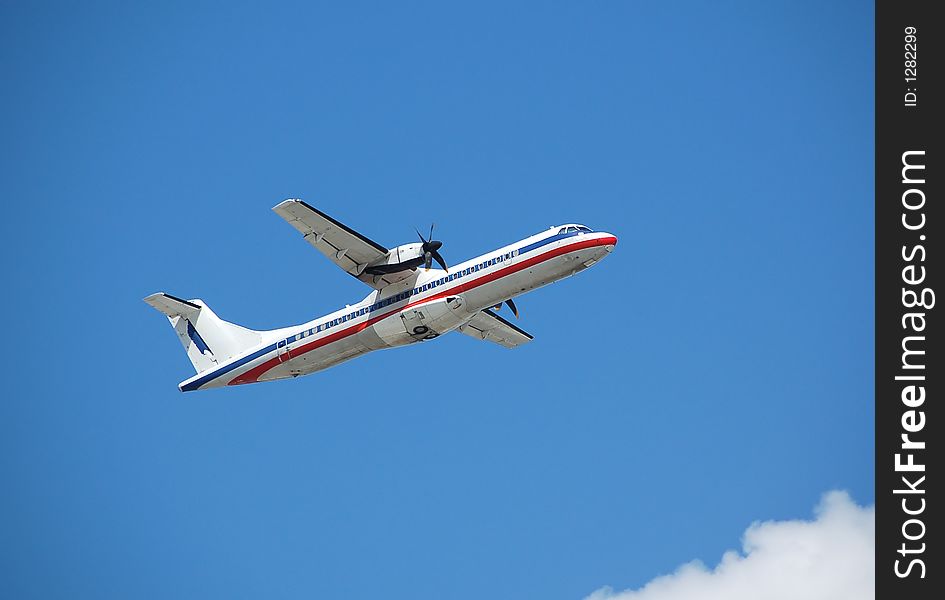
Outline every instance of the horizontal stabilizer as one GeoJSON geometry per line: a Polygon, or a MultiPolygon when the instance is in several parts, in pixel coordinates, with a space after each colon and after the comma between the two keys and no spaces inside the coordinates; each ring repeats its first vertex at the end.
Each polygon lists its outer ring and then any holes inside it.
{"type": "Polygon", "coordinates": [[[194,316],[202,307],[187,300],[184,300],[163,292],[159,292],[144,298],[144,301],[160,312],[169,317],[182,316],[194,316]]]}

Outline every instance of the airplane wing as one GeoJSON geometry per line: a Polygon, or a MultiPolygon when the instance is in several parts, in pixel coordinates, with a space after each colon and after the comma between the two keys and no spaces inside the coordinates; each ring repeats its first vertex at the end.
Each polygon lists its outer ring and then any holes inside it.
{"type": "Polygon", "coordinates": [[[301,200],[289,198],[272,209],[303,235],[305,240],[343,270],[374,288],[379,289],[404,277],[403,273],[393,273],[380,276],[363,273],[364,269],[371,263],[380,260],[389,253],[388,249],[330,217],[301,200]]]}
{"type": "Polygon", "coordinates": [[[475,338],[494,342],[506,348],[511,349],[531,341],[534,337],[490,310],[483,310],[465,324],[459,327],[458,331],[475,338]]]}

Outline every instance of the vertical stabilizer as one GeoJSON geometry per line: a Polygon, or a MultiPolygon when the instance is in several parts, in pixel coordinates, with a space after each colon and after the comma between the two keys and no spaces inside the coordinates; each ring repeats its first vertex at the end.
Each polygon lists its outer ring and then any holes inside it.
{"type": "Polygon", "coordinates": [[[220,319],[201,299],[184,300],[161,292],[146,297],[144,301],[166,316],[170,322],[198,373],[211,369],[229,359],[261,343],[261,333],[220,319]]]}

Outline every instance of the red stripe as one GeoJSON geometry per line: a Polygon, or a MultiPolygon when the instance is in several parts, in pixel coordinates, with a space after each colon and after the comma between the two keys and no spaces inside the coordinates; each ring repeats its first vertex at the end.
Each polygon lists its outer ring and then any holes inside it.
{"type": "MultiPolygon", "coordinates": [[[[545,253],[525,260],[520,263],[506,267],[475,280],[462,283],[428,297],[415,301],[377,317],[372,317],[366,321],[290,350],[287,355],[292,359],[356,333],[394,314],[399,313],[408,308],[430,302],[447,296],[465,292],[563,254],[590,247],[613,245],[618,241],[613,236],[586,240],[556,248],[545,253]]],[[[260,376],[283,362],[277,357],[264,362],[230,381],[227,385],[237,385],[257,382],[260,376]]]]}

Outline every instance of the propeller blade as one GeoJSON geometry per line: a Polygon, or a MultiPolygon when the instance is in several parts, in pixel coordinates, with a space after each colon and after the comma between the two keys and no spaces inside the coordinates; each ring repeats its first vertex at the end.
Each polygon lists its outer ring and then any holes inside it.
{"type": "Polygon", "coordinates": [[[448,273],[448,267],[445,261],[442,257],[437,250],[433,250],[431,254],[433,259],[435,259],[440,266],[448,273]]]}
{"type": "Polygon", "coordinates": [[[439,253],[438,250],[442,247],[443,243],[432,238],[436,223],[432,223],[430,230],[429,239],[425,239],[418,229],[414,228],[418,236],[422,243],[422,250],[424,258],[424,263],[425,269],[429,270],[434,259],[444,270],[448,272],[448,267],[445,261],[439,253]]]}
{"type": "MultiPolygon", "coordinates": [[[[505,305],[506,303],[512,311],[516,318],[519,318],[519,313],[516,306],[513,301],[510,299],[505,301],[505,305]]],[[[491,307],[493,311],[494,310],[500,310],[502,306],[502,302],[491,307]]]]}

